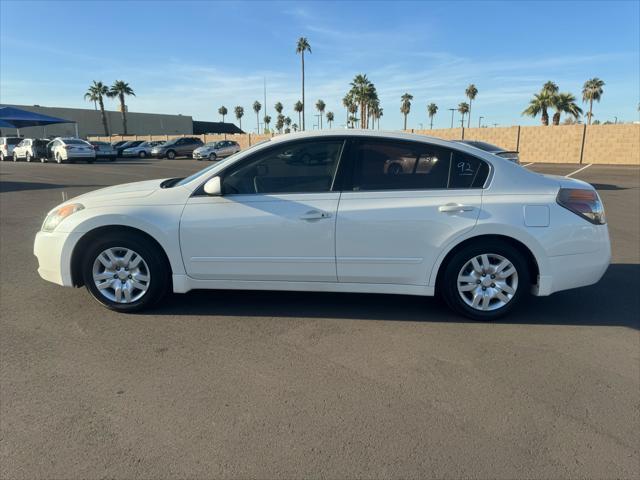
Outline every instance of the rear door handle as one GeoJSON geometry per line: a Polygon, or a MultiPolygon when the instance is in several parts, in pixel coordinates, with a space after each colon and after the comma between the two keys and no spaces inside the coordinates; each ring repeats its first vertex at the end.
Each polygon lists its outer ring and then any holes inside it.
{"type": "Polygon", "coordinates": [[[451,213],[471,211],[474,210],[475,207],[468,205],[449,203],[451,204],[441,205],[438,209],[439,211],[445,213],[451,213]]]}
{"type": "Polygon", "coordinates": [[[305,220],[317,220],[321,219],[330,218],[331,217],[331,213],[323,211],[317,210],[310,210],[301,216],[300,219],[305,220]]]}

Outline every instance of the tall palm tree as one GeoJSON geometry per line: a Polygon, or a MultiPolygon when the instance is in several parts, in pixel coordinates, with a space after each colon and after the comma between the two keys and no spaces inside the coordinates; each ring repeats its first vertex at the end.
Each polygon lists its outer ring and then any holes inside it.
{"type": "Polygon", "coordinates": [[[275,126],[278,132],[278,133],[282,133],[283,128],[284,126],[284,122],[285,118],[283,114],[280,113],[277,115],[276,124],[275,126]]]}
{"type": "Polygon", "coordinates": [[[294,132],[297,132],[299,128],[298,124],[294,123],[293,122],[292,126],[291,126],[294,132]]]}
{"type": "Polygon", "coordinates": [[[319,124],[321,130],[323,128],[322,124],[322,120],[326,106],[325,102],[321,99],[319,99],[316,103],[315,105],[320,114],[319,119],[319,124]]]}
{"type": "Polygon", "coordinates": [[[302,103],[303,107],[302,112],[302,130],[305,131],[305,117],[304,113],[305,97],[305,67],[304,60],[305,50],[312,54],[310,45],[308,41],[305,37],[300,37],[297,42],[296,49],[296,53],[301,55],[302,77],[302,103]]]}
{"type": "Polygon", "coordinates": [[[126,113],[125,96],[135,96],[133,89],[126,82],[118,80],[111,86],[107,95],[108,97],[113,98],[118,97],[120,104],[120,109],[122,118],[123,126],[123,134],[127,136],[127,122],[126,113]]]}
{"type": "Polygon", "coordinates": [[[271,121],[271,116],[267,115],[265,115],[263,119],[265,125],[264,129],[264,133],[266,133],[269,131],[269,127],[268,127],[271,121]]]}
{"type": "Polygon", "coordinates": [[[95,79],[88,89],[83,98],[93,101],[97,101],[100,109],[101,119],[103,126],[106,137],[110,135],[107,123],[106,116],[104,108],[104,97],[109,95],[109,88],[104,84],[100,81],[95,81],[95,79]]]}
{"type": "Polygon", "coordinates": [[[258,135],[260,133],[259,124],[259,112],[261,111],[262,105],[256,100],[253,104],[253,109],[256,115],[257,125],[257,131],[258,135]]]}
{"type": "Polygon", "coordinates": [[[274,106],[274,108],[278,114],[281,114],[284,108],[282,103],[281,102],[277,102],[274,106]]]}
{"type": "Polygon", "coordinates": [[[376,112],[377,126],[378,131],[380,128],[380,119],[383,115],[383,108],[378,108],[376,112]]]}
{"type": "Polygon", "coordinates": [[[244,113],[244,108],[241,106],[236,106],[234,109],[235,116],[236,118],[239,122],[239,127],[241,131],[242,129],[241,118],[243,117],[244,113]]]}
{"type": "Polygon", "coordinates": [[[97,94],[93,91],[91,87],[90,87],[84,97],[86,100],[91,101],[94,103],[94,110],[98,110],[97,104],[98,100],[98,98],[97,94]]]}
{"type": "Polygon", "coordinates": [[[553,125],[556,126],[560,124],[561,113],[569,114],[577,120],[582,113],[582,109],[577,105],[575,96],[570,93],[558,93],[552,97],[552,106],[556,111],[553,116],[552,121],[553,125]]]}
{"type": "Polygon", "coordinates": [[[406,130],[407,128],[407,117],[410,112],[411,104],[411,100],[413,100],[413,95],[406,93],[401,96],[401,106],[400,110],[404,117],[404,125],[403,129],[406,130]]]}
{"type": "Polygon", "coordinates": [[[470,84],[465,90],[465,94],[469,100],[468,123],[467,128],[471,127],[470,126],[471,116],[471,107],[472,101],[476,98],[478,91],[475,85],[474,84],[470,84]]]}
{"type": "Polygon", "coordinates": [[[351,128],[355,128],[356,127],[356,123],[358,119],[356,115],[358,111],[358,106],[355,102],[350,104],[349,109],[350,116],[349,117],[347,121],[351,123],[351,128]]]}
{"type": "Polygon", "coordinates": [[[522,115],[530,116],[535,118],[538,114],[541,114],[541,121],[542,125],[549,126],[549,120],[548,109],[552,107],[553,96],[543,89],[540,93],[534,95],[527,108],[522,113],[522,115]]]}
{"type": "Polygon", "coordinates": [[[367,78],[366,74],[357,74],[351,84],[351,91],[350,93],[355,103],[359,105],[360,115],[360,128],[366,128],[368,124],[367,119],[368,107],[371,103],[375,89],[371,81],[367,78]]]}
{"type": "Polygon", "coordinates": [[[433,119],[435,115],[436,115],[438,110],[438,106],[434,103],[431,103],[427,106],[427,110],[428,116],[430,120],[430,129],[433,129],[433,119]]]}
{"type": "Polygon", "coordinates": [[[225,120],[225,117],[228,113],[228,111],[226,107],[225,106],[221,106],[218,110],[218,113],[222,116],[222,120],[223,124],[225,120]]]}
{"type": "Polygon", "coordinates": [[[465,102],[461,102],[458,107],[458,112],[462,115],[461,124],[463,128],[464,126],[464,120],[465,114],[469,113],[470,109],[469,105],[465,102]]]}
{"type": "Polygon", "coordinates": [[[334,113],[330,111],[326,113],[326,119],[329,125],[330,130],[332,128],[332,124],[334,120],[334,113]]]}
{"type": "Polygon", "coordinates": [[[592,115],[593,117],[592,109],[594,100],[599,103],[603,94],[603,87],[606,83],[599,78],[595,77],[588,80],[584,83],[582,93],[584,102],[589,102],[589,110],[587,114],[589,126],[592,122],[592,115]]]}
{"type": "Polygon", "coordinates": [[[543,85],[542,90],[543,91],[551,95],[555,95],[559,92],[559,88],[557,84],[552,81],[548,81],[543,85]]]}
{"type": "Polygon", "coordinates": [[[353,97],[351,93],[352,92],[349,92],[343,97],[342,101],[342,105],[345,107],[347,115],[347,126],[349,125],[350,107],[353,103],[353,97]]]}
{"type": "Polygon", "coordinates": [[[302,125],[302,116],[301,116],[304,109],[304,106],[302,102],[298,100],[294,105],[294,111],[298,113],[299,119],[298,126],[301,125],[302,125]]]}

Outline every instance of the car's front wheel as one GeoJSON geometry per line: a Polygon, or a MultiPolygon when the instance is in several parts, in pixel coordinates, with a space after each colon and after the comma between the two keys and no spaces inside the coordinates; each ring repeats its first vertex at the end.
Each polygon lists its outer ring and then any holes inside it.
{"type": "Polygon", "coordinates": [[[210,153],[208,157],[209,161],[216,161],[217,159],[217,155],[214,153],[210,153]]]}
{"type": "Polygon", "coordinates": [[[143,237],[132,233],[114,233],[103,236],[91,244],[84,256],[82,266],[83,280],[87,289],[98,302],[110,309],[121,312],[133,312],[142,310],[159,302],[168,292],[171,282],[171,272],[166,260],[159,249],[143,237]]]}
{"type": "Polygon", "coordinates": [[[175,151],[171,150],[170,150],[166,153],[166,157],[171,160],[175,159],[176,158],[176,154],[175,151]]]}
{"type": "Polygon", "coordinates": [[[145,151],[140,151],[139,154],[139,158],[143,159],[146,158],[147,155],[145,151]]]}
{"type": "Polygon", "coordinates": [[[445,301],[453,310],[475,320],[493,320],[506,314],[514,308],[528,292],[530,287],[529,274],[527,263],[518,249],[505,242],[497,241],[483,241],[473,245],[469,245],[454,254],[446,266],[439,287],[445,301]]]}

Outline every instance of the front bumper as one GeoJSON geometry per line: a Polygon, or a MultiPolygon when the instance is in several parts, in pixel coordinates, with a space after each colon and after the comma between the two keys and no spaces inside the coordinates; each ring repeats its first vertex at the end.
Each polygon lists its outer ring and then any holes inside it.
{"type": "Polygon", "coordinates": [[[38,273],[42,279],[64,286],[73,286],[71,271],[71,256],[73,248],[82,235],[81,233],[47,232],[40,231],[36,234],[33,253],[37,257],[38,263],[38,273]]]}
{"type": "Polygon", "coordinates": [[[203,159],[208,158],[213,152],[214,154],[216,153],[212,151],[198,152],[194,151],[192,155],[194,159],[203,159]]]}

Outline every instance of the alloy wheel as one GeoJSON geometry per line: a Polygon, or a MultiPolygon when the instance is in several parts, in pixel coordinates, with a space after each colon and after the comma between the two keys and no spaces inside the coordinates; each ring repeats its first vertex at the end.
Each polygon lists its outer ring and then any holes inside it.
{"type": "Polygon", "coordinates": [[[457,287],[458,293],[464,302],[474,309],[482,311],[492,311],[503,307],[511,301],[516,293],[518,286],[518,273],[512,262],[502,255],[488,253],[475,256],[466,262],[461,269],[457,278],[457,287]]]}
{"type": "Polygon", "coordinates": [[[93,280],[100,294],[112,302],[123,304],[128,304],[138,301],[146,294],[149,289],[151,277],[149,268],[145,260],[135,251],[125,247],[112,247],[101,252],[94,261],[92,269],[93,280]]]}

